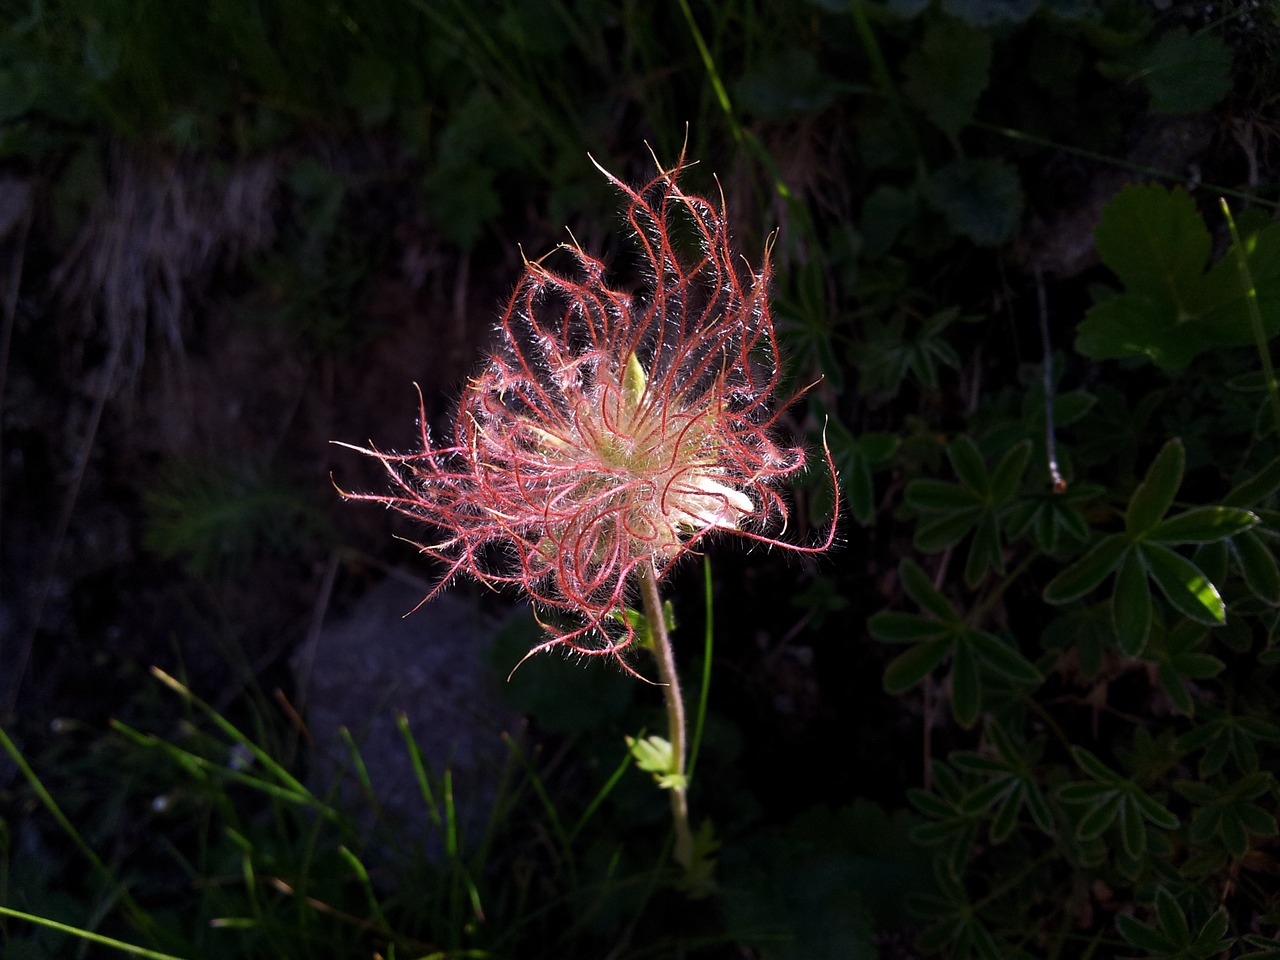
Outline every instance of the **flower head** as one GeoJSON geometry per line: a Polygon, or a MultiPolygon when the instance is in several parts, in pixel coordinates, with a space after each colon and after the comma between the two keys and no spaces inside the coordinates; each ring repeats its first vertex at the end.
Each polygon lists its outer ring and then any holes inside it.
{"type": "Polygon", "coordinates": [[[450,566],[437,591],[456,574],[466,573],[490,585],[518,585],[541,608],[562,611],[572,621],[538,649],[565,644],[584,654],[619,653],[634,638],[628,618],[621,616],[633,578],[644,570],[661,579],[673,562],[709,535],[724,532],[807,553],[831,545],[798,546],[776,539],[789,515],[778,482],[804,468],[805,451],[773,439],[781,412],[777,348],[767,299],[768,257],[754,274],[737,267],[730,250],[723,205],[679,190],[677,164],[636,191],[602,170],[625,197],[627,223],[638,239],[650,289],[637,298],[605,284],[605,266],[575,244],[561,246],[573,263],[571,272],[555,273],[539,261],[529,262],[501,320],[499,348],[465,391],[450,442],[438,445],[429,435],[422,409],[422,449],[405,455],[355,447],[382,462],[396,485],[391,495],[343,494],[352,499],[383,503],[436,527],[443,535],[420,548],[450,566]]]}

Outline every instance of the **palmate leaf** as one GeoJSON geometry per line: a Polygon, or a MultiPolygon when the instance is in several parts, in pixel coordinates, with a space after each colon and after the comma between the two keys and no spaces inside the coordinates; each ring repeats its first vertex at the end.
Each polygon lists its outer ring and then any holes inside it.
{"type": "Polygon", "coordinates": [[[1203,925],[1193,933],[1183,908],[1169,891],[1161,887],[1156,891],[1155,910],[1156,927],[1152,927],[1126,914],[1117,914],[1116,925],[1121,937],[1153,959],[1180,958],[1184,960],[1209,960],[1220,955],[1234,944],[1234,938],[1226,937],[1229,927],[1229,919],[1225,909],[1221,908],[1211,914],[1203,925]]]}
{"type": "MultiPolygon", "coordinates": [[[[1280,832],[1275,816],[1255,801],[1274,790],[1276,781],[1267,773],[1255,772],[1221,786],[1192,781],[1180,781],[1174,785],[1177,792],[1196,806],[1192,819],[1188,839],[1198,845],[1209,843],[1216,837],[1230,854],[1243,857],[1249,848],[1249,835],[1270,838],[1280,832]]],[[[1273,805],[1268,799],[1267,806],[1273,805]]]]}
{"type": "Polygon", "coordinates": [[[997,724],[989,724],[984,731],[996,751],[994,755],[965,751],[954,751],[950,760],[961,770],[988,778],[987,807],[993,809],[980,811],[991,815],[990,836],[993,843],[1004,842],[1017,827],[1018,814],[1025,807],[1037,827],[1048,836],[1054,831],[1053,815],[1037,780],[1035,766],[1043,752],[1044,740],[1039,739],[1026,746],[1017,745],[997,724]]]}
{"type": "Polygon", "coordinates": [[[1203,749],[1197,772],[1203,780],[1221,771],[1229,758],[1234,760],[1237,770],[1242,773],[1251,773],[1259,769],[1259,757],[1254,742],[1275,743],[1280,742],[1280,724],[1255,716],[1245,716],[1219,711],[1207,710],[1208,716],[1204,723],[1183,735],[1179,741],[1179,749],[1187,753],[1203,749]]]}
{"type": "Polygon", "coordinates": [[[1157,664],[1157,672],[1160,682],[1176,709],[1185,716],[1194,716],[1195,703],[1187,686],[1187,680],[1206,679],[1216,676],[1226,667],[1218,658],[1202,652],[1201,647],[1207,634],[1203,627],[1190,621],[1182,621],[1168,632],[1156,631],[1146,655],[1157,664]]]}
{"type": "Polygon", "coordinates": [[[1280,326],[1280,225],[1266,225],[1243,238],[1247,259],[1256,279],[1254,291],[1243,290],[1237,276],[1234,249],[1207,271],[1212,239],[1190,196],[1183,191],[1152,185],[1126,187],[1106,207],[1094,241],[1100,257],[1120,278],[1124,291],[1095,303],[1077,330],[1076,350],[1093,359],[1146,357],[1167,370],[1183,369],[1201,350],[1216,346],[1243,346],[1255,342],[1244,300],[1250,296],[1260,312],[1266,336],[1274,336],[1280,326]]]}
{"type": "Polygon", "coordinates": [[[965,563],[965,580],[971,587],[980,583],[989,570],[1004,573],[1002,518],[1009,508],[1028,463],[1032,448],[1030,440],[1020,441],[1004,453],[993,471],[989,472],[977,444],[968,435],[958,435],[947,448],[948,458],[960,483],[952,483],[931,479],[917,479],[908,484],[905,494],[906,503],[921,514],[913,542],[922,551],[935,552],[956,544],[972,531],[972,539],[965,563]]]}
{"type": "Polygon", "coordinates": [[[1213,627],[1225,623],[1225,605],[1216,586],[1199,566],[1171,549],[1170,544],[1211,543],[1237,538],[1259,522],[1257,514],[1236,507],[1214,506],[1195,508],[1165,519],[1181,484],[1186,454],[1180,440],[1173,438],[1163,446],[1131,498],[1125,512],[1125,531],[1106,536],[1083,556],[1053,578],[1042,593],[1047,603],[1060,604],[1083,597],[1116,573],[1110,608],[1118,645],[1124,654],[1137,657],[1145,647],[1153,619],[1151,581],[1178,614],[1213,627]]]}
{"type": "Polygon", "coordinates": [[[1087,750],[1077,747],[1072,752],[1077,763],[1092,780],[1069,783],[1058,788],[1057,795],[1062,802],[1069,805],[1084,805],[1088,807],[1077,823],[1075,837],[1082,841],[1095,840],[1115,824],[1119,827],[1122,844],[1127,855],[1134,859],[1140,858],[1147,849],[1147,822],[1163,830],[1175,830],[1179,822],[1174,814],[1144,791],[1133,779],[1124,777],[1109,768],[1087,750]]]}
{"type": "Polygon", "coordinates": [[[925,615],[883,610],[868,619],[868,630],[874,638],[887,643],[912,645],[887,665],[883,678],[885,691],[896,696],[914,687],[950,658],[951,662],[950,682],[952,711],[958,723],[967,729],[975,723],[982,712],[984,691],[991,679],[1022,685],[1035,685],[1043,681],[1042,675],[1013,645],[992,634],[967,626],[947,599],[934,587],[918,564],[906,558],[899,565],[899,577],[905,593],[921,607],[925,615]]]}

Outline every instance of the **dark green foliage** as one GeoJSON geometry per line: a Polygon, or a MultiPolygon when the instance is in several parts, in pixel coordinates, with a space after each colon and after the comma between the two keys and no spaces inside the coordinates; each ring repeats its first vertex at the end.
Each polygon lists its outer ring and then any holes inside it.
{"type": "MultiPolygon", "coordinates": [[[[119,176],[117,156],[274,162],[274,240],[231,265],[215,297],[244,332],[284,338],[341,406],[373,356],[410,352],[370,299],[411,273],[433,324],[408,332],[434,364],[427,405],[441,410],[475,358],[441,360],[444,302],[466,306],[467,338],[481,339],[518,263],[564,239],[564,223],[631,286],[629,251],[611,245],[613,199],[585,154],[630,180],[687,150],[689,189],[715,197],[717,175],[747,261],[772,242],[772,301],[788,384],[801,396],[778,425],[807,438],[812,472],[788,522],[804,538],[831,516],[822,446],[840,473],[842,549],[787,569],[753,552],[748,586],[717,585],[718,647],[701,652],[726,711],[707,715],[706,754],[690,784],[705,898],[690,906],[664,873],[661,723],[644,687],[611,666],[534,658],[514,671],[505,693],[535,723],[479,847],[457,832],[448,774],[418,766],[418,785],[444,859],[395,859],[404,837],[362,831],[342,801],[301,784],[288,734],[265,720],[254,738],[224,728],[190,701],[95,734],[79,750],[39,754],[55,792],[121,881],[83,880],[83,852],[43,820],[35,788],[0,777],[0,903],[197,957],[876,957],[901,939],[945,958],[1280,958],[1275,878],[1280,792],[1280,463],[1272,356],[1280,329],[1280,255],[1274,137],[1280,22],[1266,4],[1155,4],[1134,0],[814,0],[804,4],[683,1],[662,14],[634,0],[375,0],[164,3],[159,0],[0,1],[0,160],[38,189],[26,270],[5,302],[20,354],[56,370],[100,347],[89,335],[40,320],[57,311],[53,267],[119,176]],[[170,940],[136,922],[120,891],[132,891],[170,940]],[[788,656],[811,672],[789,687],[788,656]]],[[[181,463],[146,485],[145,549],[202,579],[200,589],[239,588],[264,555],[312,558],[335,547],[316,500],[330,490],[320,461],[228,444],[239,454],[181,463]]],[[[38,457],[28,370],[19,364],[4,397],[5,494],[38,457]]],[[[9,917],[0,926],[5,957],[70,956],[73,940],[9,917]]],[[[492,659],[504,677],[542,628],[525,619],[501,636],[492,659]]],[[[0,210],[0,253],[16,264],[16,220],[0,210]]],[[[343,542],[338,556],[361,576],[383,565],[343,542]]],[[[312,610],[262,628],[296,638],[312,610]]],[[[49,441],[53,461],[80,442],[75,432],[49,441]]],[[[78,393],[53,420],[81,423],[78,393]]],[[[352,790],[376,795],[353,764],[352,790]]],[[[16,721],[38,738],[46,717],[16,721]]],[[[332,424],[332,407],[297,417],[332,424]]]]}
{"type": "MultiPolygon", "coordinates": [[[[1207,270],[1212,239],[1191,198],[1180,190],[1169,191],[1157,186],[1125,188],[1108,206],[1096,235],[1099,255],[1124,283],[1124,292],[1104,297],[1093,307],[1079,327],[1076,348],[1093,359],[1145,356],[1167,370],[1181,370],[1200,352],[1214,346],[1252,345],[1254,338],[1245,304],[1249,299],[1236,274],[1235,248],[1207,270]]],[[[1265,333],[1273,337],[1280,327],[1280,226],[1262,227],[1244,236],[1265,333]]]]}

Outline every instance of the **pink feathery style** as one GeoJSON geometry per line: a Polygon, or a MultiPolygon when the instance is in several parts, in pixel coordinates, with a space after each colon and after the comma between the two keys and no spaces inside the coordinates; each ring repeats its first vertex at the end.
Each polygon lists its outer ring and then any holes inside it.
{"type": "Polygon", "coordinates": [[[584,654],[620,654],[635,638],[633,622],[624,612],[636,577],[646,573],[661,581],[675,561],[713,534],[731,534],[790,550],[815,553],[831,545],[835,524],[823,543],[806,547],[779,539],[789,517],[780,482],[804,469],[805,451],[773,439],[785,403],[778,403],[779,360],[768,300],[768,250],[757,273],[738,266],[731,251],[723,203],[684,193],[676,183],[684,160],[636,191],[601,169],[624,196],[626,221],[639,243],[648,289],[637,297],[607,285],[604,264],[575,245],[562,245],[574,269],[562,274],[530,261],[500,321],[498,348],[465,391],[449,443],[439,445],[430,437],[420,395],[421,449],[406,455],[353,446],[384,464],[395,485],[390,495],[343,493],[346,498],[382,503],[438,529],[440,538],[418,545],[449,568],[431,597],[461,573],[495,586],[515,585],[550,617],[549,639],[533,652],[562,645],[584,654]]]}

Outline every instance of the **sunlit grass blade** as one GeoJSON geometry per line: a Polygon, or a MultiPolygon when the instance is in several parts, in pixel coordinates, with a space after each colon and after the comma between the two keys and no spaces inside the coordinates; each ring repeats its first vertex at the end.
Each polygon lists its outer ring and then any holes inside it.
{"type": "Polygon", "coordinates": [[[355,874],[366,899],[370,912],[383,932],[389,932],[390,928],[378,898],[372,886],[368,872],[361,860],[345,845],[339,845],[338,852],[351,868],[355,874]]]}
{"type": "Polygon", "coordinates": [[[1258,293],[1235,220],[1225,199],[1219,199],[1230,233],[1242,287],[1245,292],[1246,306],[1250,319],[1278,433],[1280,433],[1280,391],[1271,359],[1270,349],[1257,300],[1258,293]]]}
{"type": "Polygon", "coordinates": [[[117,720],[111,720],[111,727],[138,745],[164,753],[190,774],[203,781],[207,781],[211,776],[238,783],[290,804],[315,810],[324,818],[332,820],[338,818],[337,811],[300,785],[296,790],[231,768],[195,754],[153,735],[144,734],[117,720]]]}
{"type": "Polygon", "coordinates": [[[61,932],[78,938],[87,942],[97,944],[127,954],[152,960],[185,960],[185,958],[137,946],[97,933],[0,905],[0,915],[11,917],[61,932]]]}
{"type": "Polygon", "coordinates": [[[443,818],[431,782],[431,774],[409,726],[407,715],[403,712],[398,712],[396,719],[397,726],[405,742],[418,785],[432,823],[438,828],[443,827],[443,818]]]}
{"type": "Polygon", "coordinates": [[[161,669],[153,666],[150,673],[190,703],[197,707],[221,730],[229,737],[249,750],[255,759],[287,786],[299,794],[310,794],[304,785],[285,770],[272,756],[236,727],[211,706],[198,697],[184,685],[161,669]]]}

